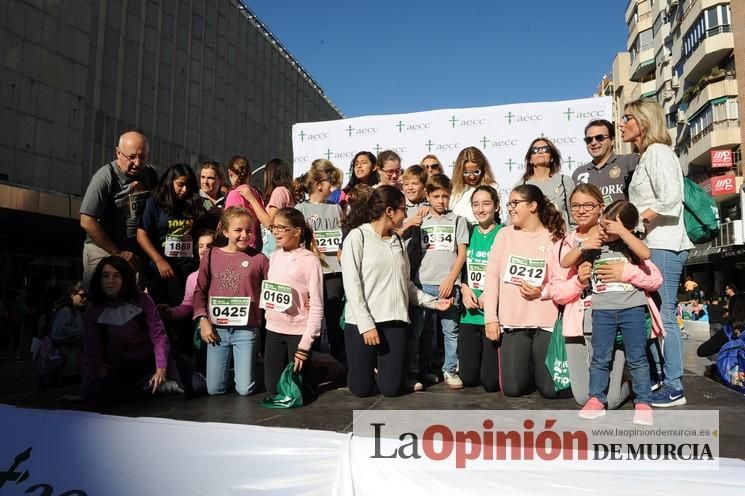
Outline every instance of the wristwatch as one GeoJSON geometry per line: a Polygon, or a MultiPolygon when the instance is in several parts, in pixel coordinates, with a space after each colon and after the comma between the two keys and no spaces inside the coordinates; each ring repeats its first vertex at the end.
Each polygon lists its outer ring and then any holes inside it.
{"type": "Polygon", "coordinates": [[[576,247],[580,253],[581,255],[584,251],[584,247],[583,249],[582,241],[579,241],[576,247]]]}

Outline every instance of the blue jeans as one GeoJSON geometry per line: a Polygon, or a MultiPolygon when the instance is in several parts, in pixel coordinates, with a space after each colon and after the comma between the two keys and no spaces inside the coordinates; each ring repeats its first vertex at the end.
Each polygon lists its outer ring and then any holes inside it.
{"type": "Polygon", "coordinates": [[[609,373],[611,360],[613,355],[617,330],[621,331],[623,338],[626,357],[626,362],[632,377],[632,388],[636,395],[635,403],[651,404],[651,389],[649,369],[649,364],[646,353],[647,340],[646,335],[646,322],[645,315],[647,310],[644,305],[630,308],[618,310],[607,310],[593,309],[592,314],[593,333],[591,338],[592,350],[590,369],[589,394],[606,404],[607,399],[606,392],[609,382],[609,373]]]}
{"type": "MultiPolygon", "coordinates": [[[[454,285],[451,296],[455,298],[455,303],[446,311],[442,312],[427,309],[423,313],[425,325],[428,316],[438,316],[441,324],[444,340],[444,361],[442,369],[443,372],[455,373],[458,368],[457,344],[460,313],[459,307],[460,293],[458,286],[454,285]]],[[[439,294],[439,285],[423,285],[422,290],[426,293],[435,296],[439,294]]]]}
{"type": "Polygon", "coordinates": [[[208,394],[212,395],[225,394],[228,385],[231,359],[231,351],[234,367],[234,380],[237,393],[244,396],[253,393],[256,387],[255,368],[257,351],[259,350],[259,331],[254,328],[227,328],[215,327],[221,342],[216,345],[207,345],[206,381],[208,394]]]}
{"type": "Polygon", "coordinates": [[[683,362],[683,344],[681,332],[676,319],[677,293],[683,268],[688,258],[688,250],[677,252],[668,250],[651,249],[651,260],[661,272],[663,279],[662,286],[657,290],[661,299],[660,310],[663,325],[666,333],[663,343],[663,358],[662,362],[663,378],[663,383],[678,390],[682,390],[683,362]]]}

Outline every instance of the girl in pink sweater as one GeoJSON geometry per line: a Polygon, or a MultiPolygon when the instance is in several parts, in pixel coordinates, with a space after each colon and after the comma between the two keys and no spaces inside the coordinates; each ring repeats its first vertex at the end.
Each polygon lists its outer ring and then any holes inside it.
{"type": "Polygon", "coordinates": [[[313,233],[301,212],[293,208],[282,208],[274,215],[274,223],[270,227],[277,242],[278,249],[271,254],[268,276],[262,286],[260,305],[266,310],[266,326],[267,330],[264,363],[266,391],[272,395],[276,394],[277,382],[288,361],[294,361],[294,371],[302,371],[310,355],[312,342],[319,336],[323,317],[323,273],[320,259],[313,249],[313,233]]]}
{"type": "Polygon", "coordinates": [[[493,340],[502,340],[499,352],[500,372],[500,384],[505,396],[520,396],[528,394],[537,388],[544,398],[557,398],[552,378],[544,364],[552,330],[557,317],[557,308],[552,301],[541,296],[549,294],[543,290],[547,282],[552,244],[563,236],[565,225],[561,214],[546,198],[539,188],[533,185],[521,185],[514,188],[507,203],[511,224],[499,231],[489,254],[486,271],[486,281],[483,295],[486,337],[493,340]]]}

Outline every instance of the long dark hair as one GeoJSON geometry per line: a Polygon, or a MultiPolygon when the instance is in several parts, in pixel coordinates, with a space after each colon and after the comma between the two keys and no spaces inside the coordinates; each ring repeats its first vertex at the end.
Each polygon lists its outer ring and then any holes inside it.
{"type": "Polygon", "coordinates": [[[292,191],[292,183],[293,181],[291,167],[280,158],[274,158],[267,163],[264,170],[264,193],[266,202],[268,203],[272,193],[277,187],[284,187],[291,191],[292,191]]]}
{"type": "Polygon", "coordinates": [[[95,270],[90,284],[89,299],[91,302],[100,304],[109,300],[108,296],[103,292],[101,281],[104,266],[109,265],[118,271],[122,277],[122,288],[116,300],[131,301],[138,293],[136,275],[134,270],[129,263],[122,258],[117,256],[110,256],[101,259],[95,270]]]}
{"type": "Polygon", "coordinates": [[[393,186],[388,185],[384,185],[375,189],[368,201],[368,218],[367,222],[371,222],[379,219],[384,215],[387,208],[397,209],[405,202],[405,197],[403,193],[393,186]]]}
{"type": "Polygon", "coordinates": [[[529,146],[525,156],[525,172],[522,177],[523,181],[529,180],[534,175],[534,166],[531,161],[532,149],[537,141],[544,141],[550,149],[550,177],[561,171],[561,154],[559,150],[556,146],[550,139],[542,137],[534,139],[529,146]]]}
{"type": "Polygon", "coordinates": [[[356,161],[359,156],[364,155],[369,159],[372,165],[372,170],[370,178],[366,185],[373,186],[380,182],[379,174],[376,167],[377,163],[377,159],[375,155],[368,151],[361,151],[354,156],[350,164],[350,179],[347,185],[342,189],[347,192],[356,185],[361,183],[354,173],[354,166],[356,161]]]}
{"type": "Polygon", "coordinates": [[[205,213],[202,200],[199,195],[199,185],[195,174],[191,167],[187,164],[182,163],[171,166],[161,175],[158,185],[154,193],[155,200],[159,207],[170,215],[175,216],[183,216],[187,218],[195,219],[201,216],[205,213]],[[183,200],[179,199],[175,196],[173,184],[175,179],[182,176],[187,178],[187,186],[189,193],[188,197],[183,200]]]}
{"type": "Polygon", "coordinates": [[[53,308],[55,311],[60,309],[64,307],[68,307],[71,310],[75,311],[76,309],[71,298],[76,294],[86,291],[82,281],[79,281],[74,284],[68,287],[66,292],[54,303],[53,308]]]}
{"type": "Polygon", "coordinates": [[[537,205],[537,214],[542,225],[548,229],[551,234],[554,241],[557,241],[563,237],[565,233],[565,224],[563,216],[556,208],[546,197],[540,189],[536,185],[523,184],[515,187],[512,191],[518,194],[524,199],[530,202],[535,202],[537,205]]]}
{"type": "MultiPolygon", "coordinates": [[[[607,219],[615,220],[616,216],[627,230],[632,231],[638,226],[639,217],[639,213],[637,208],[630,202],[626,200],[618,200],[613,202],[604,209],[602,216],[607,219]]],[[[631,261],[636,265],[642,263],[640,259],[632,250],[628,249],[625,254],[630,257],[631,261]]]]}
{"type": "Polygon", "coordinates": [[[343,232],[347,233],[351,230],[369,221],[368,204],[370,198],[375,190],[372,187],[362,183],[358,183],[347,192],[348,212],[342,221],[343,232]]]}

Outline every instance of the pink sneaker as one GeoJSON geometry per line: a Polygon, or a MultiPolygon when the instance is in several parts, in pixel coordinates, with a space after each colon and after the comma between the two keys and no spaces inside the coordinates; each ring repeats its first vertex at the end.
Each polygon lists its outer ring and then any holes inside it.
{"type": "Polygon", "coordinates": [[[578,414],[581,418],[590,420],[594,420],[606,414],[605,406],[595,397],[591,397],[579,412],[578,414]]]}
{"type": "Polygon", "coordinates": [[[653,425],[653,410],[651,406],[647,404],[640,404],[635,404],[635,411],[633,419],[633,423],[638,425],[642,425],[649,426],[653,425]]]}

